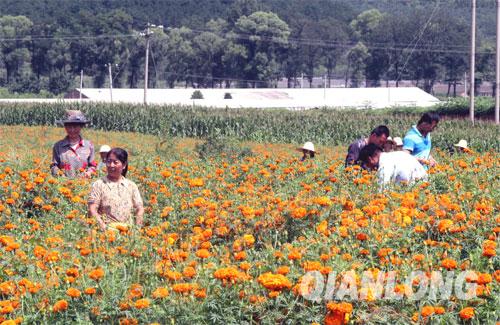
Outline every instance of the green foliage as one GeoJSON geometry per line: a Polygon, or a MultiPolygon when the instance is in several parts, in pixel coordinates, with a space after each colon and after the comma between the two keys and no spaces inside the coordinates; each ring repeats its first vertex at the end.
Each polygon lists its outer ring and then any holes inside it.
{"type": "MultiPolygon", "coordinates": [[[[448,115],[458,115],[467,116],[469,112],[470,105],[469,98],[451,98],[438,106],[437,109],[440,113],[448,115]]],[[[493,116],[495,107],[494,98],[488,97],[476,97],[475,101],[474,110],[476,116],[493,116]]]]}
{"type": "Polygon", "coordinates": [[[195,90],[192,94],[191,99],[202,99],[204,98],[202,92],[199,90],[195,90]]]}
{"type": "Polygon", "coordinates": [[[252,151],[247,147],[242,146],[234,139],[223,136],[218,132],[218,133],[208,136],[204,142],[196,146],[195,151],[201,159],[207,160],[208,159],[239,159],[250,156],[252,155],[252,151]]]}

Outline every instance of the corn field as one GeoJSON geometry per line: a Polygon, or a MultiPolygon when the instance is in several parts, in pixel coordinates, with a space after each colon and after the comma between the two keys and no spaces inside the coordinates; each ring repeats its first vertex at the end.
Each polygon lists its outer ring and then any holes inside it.
{"type": "MultiPolygon", "coordinates": [[[[203,138],[215,134],[247,141],[286,143],[300,143],[308,141],[324,145],[346,145],[356,139],[367,135],[376,125],[385,124],[391,129],[391,135],[403,137],[406,131],[417,122],[424,109],[368,110],[346,110],[318,109],[300,112],[277,109],[219,109],[195,107],[169,106],[153,106],[145,107],[141,105],[89,103],[79,104],[49,104],[38,103],[34,104],[0,104],[0,124],[9,125],[57,125],[56,121],[62,117],[65,109],[81,109],[91,121],[90,128],[107,131],[116,131],[137,132],[165,137],[188,137],[203,138]]],[[[444,149],[462,139],[466,139],[475,151],[500,150],[500,129],[491,122],[478,121],[474,127],[466,119],[454,119],[444,117],[433,137],[433,145],[444,149]]]]}

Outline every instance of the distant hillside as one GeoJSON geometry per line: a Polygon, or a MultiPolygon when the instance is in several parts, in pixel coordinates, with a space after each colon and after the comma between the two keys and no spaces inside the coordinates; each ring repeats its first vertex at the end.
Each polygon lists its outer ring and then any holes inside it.
{"type": "MultiPolygon", "coordinates": [[[[427,8],[431,11],[438,2],[441,8],[447,8],[455,17],[470,20],[470,1],[459,0],[312,0],[161,0],[10,0],[2,0],[0,15],[24,15],[30,18],[34,23],[56,23],[64,27],[74,25],[80,11],[86,11],[93,14],[98,14],[115,9],[122,9],[134,18],[133,24],[135,28],[142,28],[148,21],[173,27],[186,26],[191,28],[205,24],[209,19],[222,18],[227,20],[236,19],[247,10],[254,8],[258,10],[268,10],[274,12],[289,24],[294,20],[304,18],[316,21],[327,18],[334,18],[340,21],[349,22],[358,14],[365,10],[375,8],[383,12],[409,14],[417,8],[427,8]]],[[[478,27],[481,34],[487,37],[494,36],[495,28],[495,0],[478,0],[478,27]]]]}

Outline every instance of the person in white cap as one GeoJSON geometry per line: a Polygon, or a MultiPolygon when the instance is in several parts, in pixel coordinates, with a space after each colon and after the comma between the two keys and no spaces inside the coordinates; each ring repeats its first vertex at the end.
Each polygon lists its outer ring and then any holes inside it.
{"type": "Polygon", "coordinates": [[[316,152],[314,146],[315,145],[311,142],[307,142],[301,147],[297,148],[297,150],[302,152],[303,154],[301,161],[302,161],[306,160],[309,155],[310,158],[314,158],[316,152]]]}
{"type": "Polygon", "coordinates": [[[99,152],[101,159],[101,163],[100,161],[97,168],[99,171],[103,170],[106,165],[106,158],[109,151],[111,151],[111,147],[108,145],[102,145],[100,148],[99,152]]]}
{"type": "Polygon", "coordinates": [[[394,143],[394,151],[402,151],[403,149],[403,142],[402,138],[398,137],[394,137],[393,141],[394,143]]]}
{"type": "Polygon", "coordinates": [[[467,151],[468,149],[468,144],[466,140],[462,139],[456,144],[454,144],[455,149],[456,147],[457,152],[462,153],[467,151]]]}

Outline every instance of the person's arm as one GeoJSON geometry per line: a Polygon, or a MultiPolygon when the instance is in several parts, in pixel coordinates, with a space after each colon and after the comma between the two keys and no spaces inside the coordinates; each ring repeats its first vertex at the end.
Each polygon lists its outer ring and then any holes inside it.
{"type": "Polygon", "coordinates": [[[62,164],[61,163],[58,151],[56,147],[58,146],[56,145],[58,144],[54,145],[52,153],[52,160],[50,168],[51,169],[51,173],[54,177],[58,176],[60,168],[58,167],[62,164]]]}
{"type": "Polygon", "coordinates": [[[96,203],[90,203],[88,204],[89,210],[89,214],[96,219],[100,229],[103,231],[106,230],[106,225],[98,212],[98,204],[96,203]]]}
{"type": "Polygon", "coordinates": [[[431,167],[435,167],[433,166],[437,165],[437,161],[434,159],[432,155],[429,155],[429,159],[428,160],[431,167]]]}
{"type": "Polygon", "coordinates": [[[85,175],[89,177],[91,177],[96,171],[97,164],[95,160],[94,146],[93,146],[92,142],[89,141],[90,153],[87,163],[87,168],[85,172],[85,175]]]}
{"type": "Polygon", "coordinates": [[[359,156],[359,152],[356,147],[354,143],[349,146],[348,151],[345,162],[345,166],[354,165],[359,156]]]}
{"type": "Polygon", "coordinates": [[[89,196],[88,203],[89,215],[95,218],[100,228],[100,229],[104,231],[106,229],[106,225],[104,221],[102,216],[98,213],[98,209],[101,201],[101,196],[102,196],[101,192],[97,183],[93,183],[92,186],[89,196]]]}

